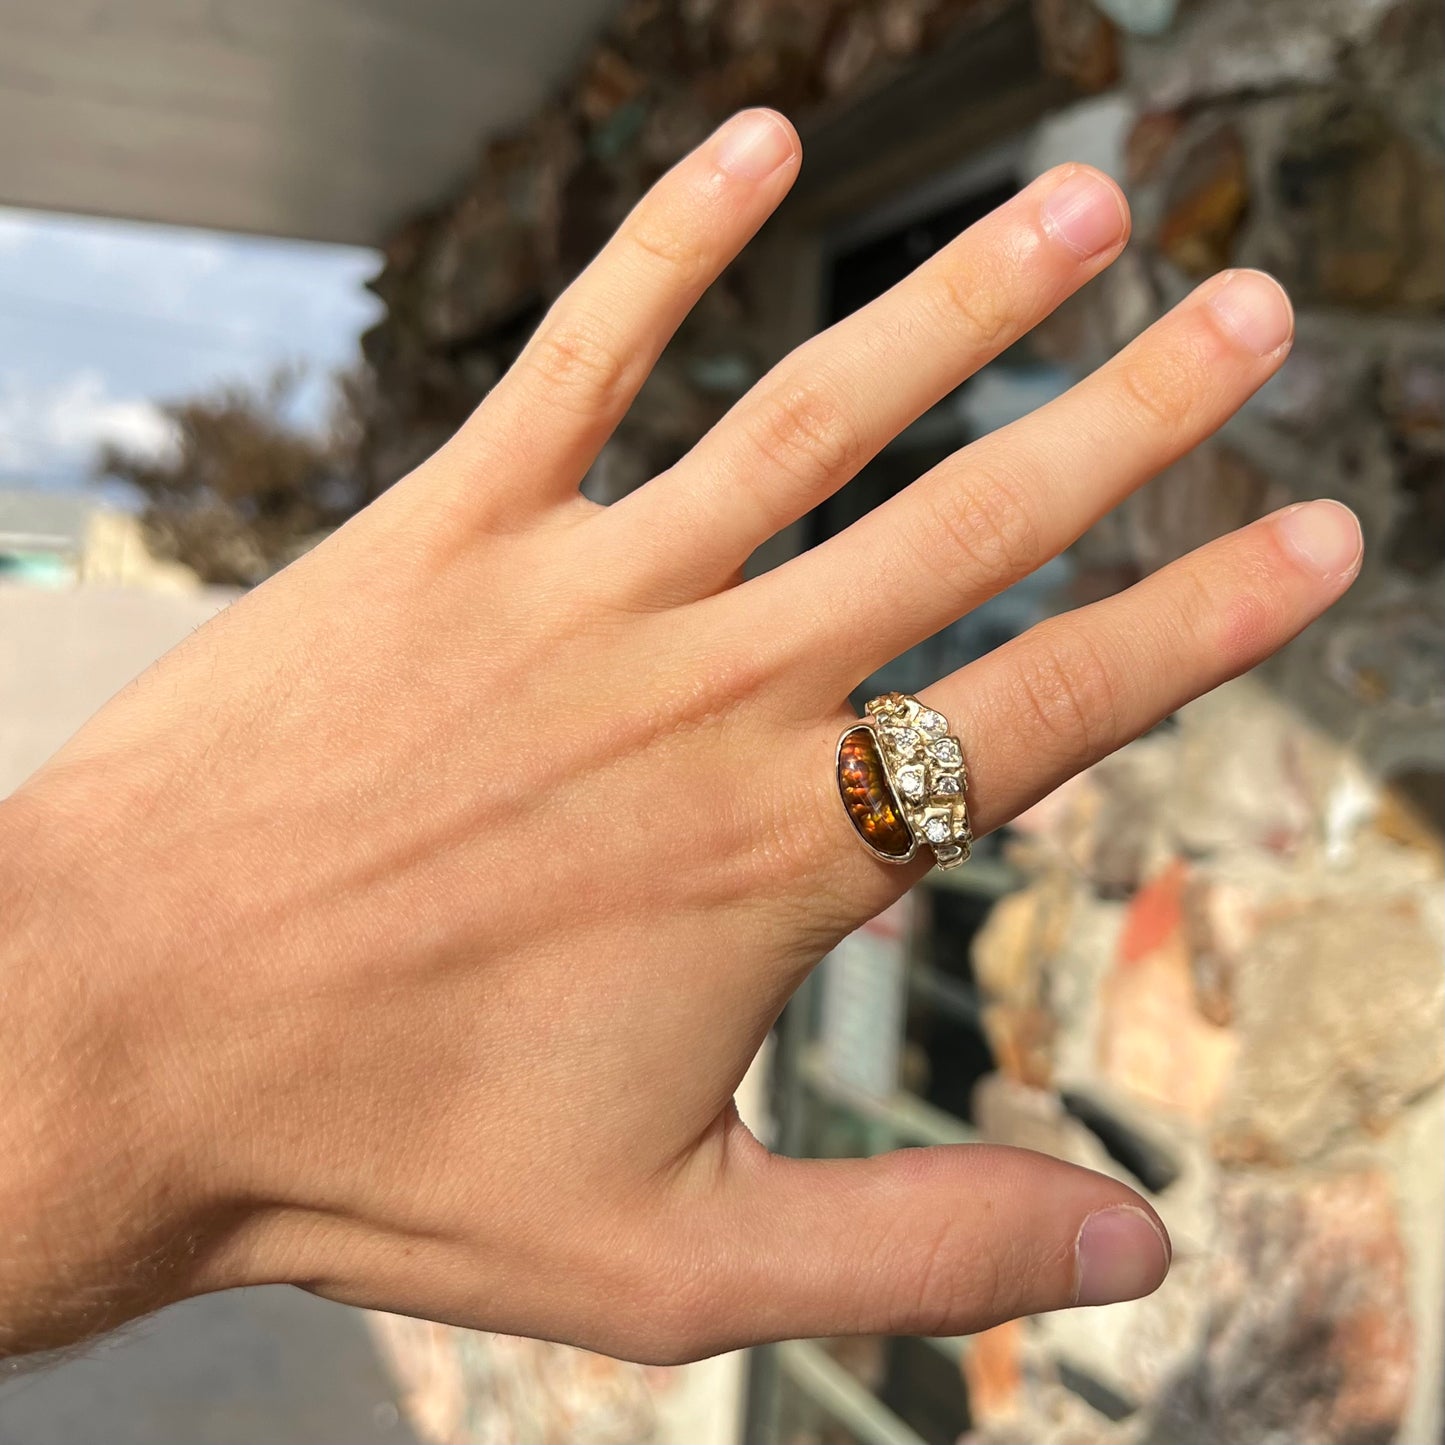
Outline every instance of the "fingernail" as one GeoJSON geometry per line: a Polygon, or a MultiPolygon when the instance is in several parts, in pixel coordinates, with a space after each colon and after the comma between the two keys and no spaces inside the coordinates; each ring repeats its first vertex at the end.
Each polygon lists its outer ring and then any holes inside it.
{"type": "Polygon", "coordinates": [[[1122,203],[1116,190],[1095,174],[1085,171],[1071,177],[1055,189],[1043,204],[1040,214],[1046,233],[1060,240],[1081,258],[1090,258],[1116,244],[1124,233],[1126,218],[1122,203]]]}
{"type": "Polygon", "coordinates": [[[1352,573],[1357,569],[1362,556],[1363,542],[1359,520],[1349,508],[1333,500],[1321,500],[1295,506],[1279,515],[1277,525],[1286,547],[1306,569],[1326,578],[1352,573]]]}
{"type": "Polygon", "coordinates": [[[792,136],[777,116],[765,110],[743,112],[729,121],[720,134],[716,156],[718,166],[725,172],[743,179],[760,180],[769,175],[791,157],[794,148],[792,136]]]}
{"type": "Polygon", "coordinates": [[[1289,341],[1293,333],[1293,310],[1282,287],[1268,275],[1253,271],[1241,271],[1232,274],[1224,284],[1209,297],[1208,303],[1223,328],[1247,350],[1259,356],[1269,355],[1289,341]]]}
{"type": "Polygon", "coordinates": [[[1076,1305],[1100,1305],[1138,1298],[1153,1291],[1168,1272],[1169,1252],[1161,1232],[1141,1210],[1130,1206],[1119,1206],[1098,1211],[1085,1220],[1076,1243],[1076,1305]]]}

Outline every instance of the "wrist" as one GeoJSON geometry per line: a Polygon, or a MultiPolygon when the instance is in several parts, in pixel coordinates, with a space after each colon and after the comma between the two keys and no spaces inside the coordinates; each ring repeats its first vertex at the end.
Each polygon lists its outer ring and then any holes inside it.
{"type": "Polygon", "coordinates": [[[0,1116],[0,1230],[17,1246],[0,1252],[0,1356],[53,1348],[89,1336],[193,1292],[214,1258],[227,1208],[204,1187],[186,1087],[172,1075],[158,1004],[146,982],[147,965],[156,961],[126,947],[126,889],[109,885],[91,855],[98,818],[33,785],[0,804],[0,1092],[6,1104],[0,1116]]]}

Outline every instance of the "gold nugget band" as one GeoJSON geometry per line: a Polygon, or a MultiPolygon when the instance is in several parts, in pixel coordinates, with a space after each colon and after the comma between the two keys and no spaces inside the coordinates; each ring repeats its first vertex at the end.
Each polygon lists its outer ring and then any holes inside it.
{"type": "Polygon", "coordinates": [[[906,863],[914,857],[921,841],[931,848],[938,866],[947,869],[965,862],[970,855],[972,840],[965,799],[967,774],[959,738],[950,735],[944,716],[905,693],[888,693],[866,704],[867,717],[845,729],[839,738],[836,760],[840,797],[860,840],[876,857],[891,863],[906,863]]]}

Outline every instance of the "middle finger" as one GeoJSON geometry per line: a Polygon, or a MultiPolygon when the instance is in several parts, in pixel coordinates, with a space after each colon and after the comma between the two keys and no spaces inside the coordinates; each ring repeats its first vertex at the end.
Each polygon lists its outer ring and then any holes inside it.
{"type": "Polygon", "coordinates": [[[610,509],[606,522],[625,531],[620,543],[638,585],[652,604],[692,600],[718,590],[756,548],[837,489],[917,417],[1039,322],[1115,257],[1128,236],[1128,208],[1116,184],[1086,166],[1065,166],[1050,172],[976,224],[883,295],[798,348],[746,395],[677,465],[610,509]]]}

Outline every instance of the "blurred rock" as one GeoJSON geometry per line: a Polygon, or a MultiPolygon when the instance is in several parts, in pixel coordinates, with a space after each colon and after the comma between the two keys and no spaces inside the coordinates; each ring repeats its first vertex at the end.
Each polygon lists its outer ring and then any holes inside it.
{"type": "Polygon", "coordinates": [[[1123,29],[1140,36],[1156,36],[1164,34],[1173,22],[1178,8],[1178,0],[1094,0],[1099,9],[1123,29]]]}
{"type": "MultiPolygon", "coordinates": [[[[1128,1441],[1140,1441],[1150,1405],[1181,1374],[1189,1370],[1207,1326],[1215,1263],[1211,1255],[1189,1252],[1176,1237],[1174,1258],[1167,1281],[1152,1296],[1107,1308],[1059,1311],[1037,1322],[1038,1347],[1076,1385],[1087,1380],[1094,1388],[1089,1393],[1123,1424],[1128,1441]]],[[[1025,1378],[1048,1379],[1041,1369],[1025,1378]]],[[[1045,1399],[1051,1393],[1047,1385],[1036,1392],[1045,1399]]],[[[1168,1440],[1197,1439],[1188,1435],[1168,1440]]]]}
{"type": "Polygon", "coordinates": [[[1353,336],[1342,336],[1307,317],[1299,324],[1288,362],[1249,403],[1252,414],[1277,426],[1308,434],[1317,445],[1322,423],[1357,416],[1371,384],[1374,358],[1353,336]]]}
{"type": "Polygon", "coordinates": [[[1119,65],[1117,35],[1114,25],[1091,0],[1031,0],[1045,65],[1056,74],[1066,77],[1088,93],[1106,89],[1117,80],[1119,65]]]}
{"type": "Polygon", "coordinates": [[[1091,95],[1047,116],[1037,127],[1031,139],[1024,167],[1025,177],[1036,176],[1053,167],[1066,164],[1089,164],[1122,181],[1126,173],[1125,146],[1135,124],[1135,108],[1127,95],[1116,90],[1100,95],[1091,95]]]}
{"type": "Polygon", "coordinates": [[[657,1439],[657,1408],[645,1368],[558,1344],[466,1330],[390,1314],[372,1313],[367,1321],[405,1396],[405,1415],[423,1440],[443,1445],[458,1441],[586,1441],[601,1445],[647,1445],[657,1439]]]}
{"type": "Polygon", "coordinates": [[[878,34],[883,49],[893,57],[905,57],[917,54],[924,40],[926,20],[935,7],[933,0],[883,0],[877,15],[878,34]]]}
{"type": "Polygon", "coordinates": [[[1144,887],[1130,903],[1113,968],[1104,983],[1098,1045],[1099,1073],[1103,1079],[1137,1096],[1199,1123],[1210,1119],[1225,1088],[1238,1046],[1231,1032],[1209,1022],[1199,1010],[1184,925],[1183,900],[1188,870],[1177,862],[1144,887]]]}
{"type": "Polygon", "coordinates": [[[1197,140],[1174,162],[1174,172],[1167,185],[1162,218],[1154,241],[1159,251],[1188,275],[1201,278],[1227,266],[1233,261],[1235,239],[1249,204],[1249,187],[1243,143],[1236,129],[1223,125],[1197,140]]]}
{"type": "Polygon", "coordinates": [[[1226,881],[1201,873],[1189,878],[1184,895],[1184,929],[1189,953],[1197,1006],[1204,1017],[1221,1028],[1233,1024],[1235,979],[1244,951],[1256,934],[1258,922],[1257,895],[1234,881],[1226,881]]]}
{"type": "Polygon", "coordinates": [[[959,1437],[958,1445],[1122,1445],[1131,1439],[1131,1431],[1096,1411],[1075,1393],[1053,1379],[1038,1386],[1026,1416],[980,1422],[959,1437]]]}
{"type": "Polygon", "coordinates": [[[1185,117],[1178,110],[1152,110],[1138,117],[1128,135],[1125,146],[1126,178],[1132,186],[1151,181],[1157,177],[1164,162],[1172,153],[1185,124],[1185,117]]]}
{"type": "Polygon", "coordinates": [[[1182,709],[1178,715],[1180,746],[1178,771],[1165,805],[1178,844],[1198,856],[1252,848],[1285,855],[1295,853],[1322,831],[1323,795],[1335,760],[1330,747],[1301,728],[1288,704],[1271,694],[1256,678],[1234,681],[1182,709]]]}
{"type": "MultiPolygon", "coordinates": [[[[1102,302],[1103,316],[1096,316],[1096,325],[1103,334],[1105,353],[1111,354],[1133,339],[1157,317],[1163,297],[1152,266],[1138,251],[1126,249],[1122,256],[1094,283],[1102,302]]],[[[1088,536],[1109,527],[1109,519],[1105,518],[1088,536]]]]}
{"type": "Polygon", "coordinates": [[[1217,439],[1194,449],[1129,501],[1127,520],[1137,553],[1146,569],[1153,570],[1285,504],[1290,499],[1278,481],[1239,449],[1217,439]]]}
{"type": "Polygon", "coordinates": [[[1386,707],[1400,718],[1445,718],[1445,681],[1440,662],[1445,653],[1445,618],[1435,597],[1423,595],[1380,599],[1372,606],[1356,609],[1348,622],[1333,631],[1324,658],[1329,677],[1342,689],[1362,703],[1386,707]]]}
{"type": "Polygon", "coordinates": [[[1377,18],[1363,42],[1356,45],[1348,60],[1362,88],[1374,96],[1387,97],[1391,115],[1423,146],[1439,154],[1445,139],[1442,129],[1442,105],[1445,101],[1445,9],[1431,0],[1376,0],[1377,18]]]}
{"type": "Polygon", "coordinates": [[[1001,1070],[1022,1083],[1045,1088],[1052,1080],[1052,1049],[1056,1028],[1055,1021],[1049,1012],[1037,1006],[1002,1004],[987,1004],[981,1012],[981,1021],[991,1050],[1001,1070]]]}
{"type": "Polygon", "coordinates": [[[962,1368],[968,1391],[970,1415],[976,1425],[985,1424],[1001,1425],[1018,1418],[1024,1409],[1022,1363],[1023,1323],[1015,1319],[972,1336],[962,1358],[962,1368]]]}
{"type": "Polygon", "coordinates": [[[1306,1441],[1329,1445],[1384,1445],[1395,1440],[1408,1403],[1412,1374],[1412,1346],[1403,1251],[1387,1181],[1376,1171],[1329,1174],[1305,1183],[1245,1176],[1222,1185],[1220,1212],[1222,1236],[1208,1288],[1211,1299],[1206,1333],[1199,1353],[1165,1388],[1140,1438],[1152,1442],[1207,1440],[1213,1445],[1254,1445],[1261,1441],[1306,1441]]]}
{"type": "Polygon", "coordinates": [[[1083,1127],[1089,1137],[1087,1143],[1070,1144],[1072,1161],[1119,1176],[1157,1196],[1170,1190],[1183,1172],[1181,1134],[1175,1121],[1165,1122],[1153,1108],[1142,1104],[1136,1097],[1096,1079],[1073,1087],[1061,1083],[1060,1099],[1069,1117],[1083,1127]]]}
{"type": "Polygon", "coordinates": [[[1105,898],[1127,898],[1164,862],[1170,848],[1162,830],[1161,787],[1170,785],[1165,773],[1168,762],[1157,750],[1133,749],[1128,755],[1107,759],[1095,769],[1101,801],[1093,820],[1091,844],[1086,858],[1081,859],[1097,894],[1105,898]]]}
{"type": "Polygon", "coordinates": [[[1418,577],[1428,577],[1440,568],[1442,559],[1438,540],[1445,531],[1445,467],[1436,455],[1413,456],[1402,462],[1400,478],[1402,501],[1399,517],[1386,544],[1388,560],[1401,570],[1418,577]]]}
{"type": "Polygon", "coordinates": [[[1051,1046],[1055,1028],[1053,1017],[1043,1006],[1042,993],[1044,972],[1065,941],[1070,907],[1067,884],[1060,878],[1006,896],[995,906],[972,945],[974,973],[986,999],[982,1014],[983,1027],[1000,1068],[1020,1083],[1041,1087],[1049,1083],[1052,1070],[1051,1046]]]}
{"type": "Polygon", "coordinates": [[[1091,1168],[1112,1172],[1109,1155],[1093,1132],[1069,1113],[1059,1095],[1053,1089],[1030,1086],[1005,1073],[988,1074],[976,1084],[973,1095],[973,1116],[981,1136],[989,1142],[1029,1149],[1091,1168]]]}
{"type": "Polygon", "coordinates": [[[882,51],[882,39],[876,19],[867,10],[859,8],[845,15],[824,52],[822,73],[825,87],[829,94],[844,92],[855,86],[882,51]]]}
{"type": "Polygon", "coordinates": [[[1379,1134],[1408,1102],[1445,1078],[1445,976],[1440,967],[1441,936],[1409,895],[1394,900],[1352,896],[1346,891],[1275,904],[1239,963],[1234,985],[1235,1029],[1240,1052],[1214,1130],[1216,1154],[1229,1162],[1281,1164],[1310,1161],[1352,1133],[1379,1134]]]}
{"type": "Polygon", "coordinates": [[[1438,859],[1445,844],[1445,770],[1413,767],[1404,769],[1392,777],[1383,792],[1381,806],[1374,820],[1377,831],[1391,841],[1438,859]]]}
{"type": "Polygon", "coordinates": [[[1040,970],[1056,955],[1062,945],[1068,928],[1070,901],[1067,890],[1056,882],[1046,881],[1030,889],[1006,895],[994,906],[974,942],[972,956],[975,975],[981,988],[994,1000],[1019,1005],[1038,1003],[1040,970]]]}
{"type": "Polygon", "coordinates": [[[592,53],[578,83],[576,104],[582,115],[594,126],[602,126],[623,107],[638,99],[648,86],[645,77],[614,48],[604,44],[592,53]]]}
{"type": "Polygon", "coordinates": [[[1381,369],[1380,388],[1381,409],[1395,436],[1410,449],[1434,456],[1445,452],[1445,355],[1438,351],[1411,350],[1389,356],[1381,369]]]}
{"type": "Polygon", "coordinates": [[[1190,6],[1163,43],[1140,44],[1131,77],[1151,108],[1171,109],[1181,105],[1327,85],[1339,76],[1342,56],[1354,50],[1366,55],[1379,33],[1382,19],[1392,10],[1427,9],[1431,0],[1267,0],[1217,0],[1190,6]]]}
{"type": "Polygon", "coordinates": [[[1268,259],[1298,303],[1377,304],[1433,309],[1445,301],[1445,171],[1438,156],[1428,156],[1411,137],[1396,129],[1381,108],[1348,94],[1301,98],[1275,167],[1281,207],[1281,229],[1268,259]]]}

